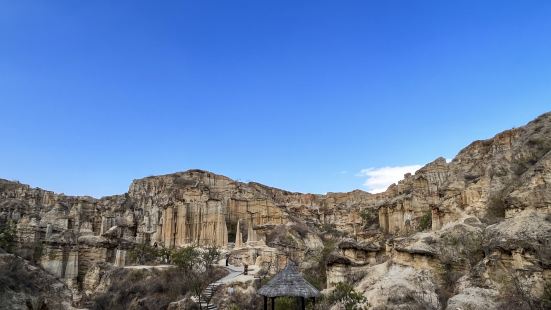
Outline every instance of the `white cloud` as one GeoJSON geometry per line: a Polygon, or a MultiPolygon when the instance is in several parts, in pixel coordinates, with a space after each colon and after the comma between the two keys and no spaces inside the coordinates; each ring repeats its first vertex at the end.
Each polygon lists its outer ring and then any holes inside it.
{"type": "Polygon", "coordinates": [[[384,167],[376,168],[372,168],[362,169],[357,176],[362,177],[367,177],[367,178],[363,185],[367,187],[367,191],[371,193],[378,193],[383,192],[393,183],[395,183],[403,179],[405,173],[413,173],[422,167],[421,165],[409,165],[405,166],[384,167]]]}

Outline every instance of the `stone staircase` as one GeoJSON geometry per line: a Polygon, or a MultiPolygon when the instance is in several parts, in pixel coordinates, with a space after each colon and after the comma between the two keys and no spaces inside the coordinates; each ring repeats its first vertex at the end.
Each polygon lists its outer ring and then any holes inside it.
{"type": "Polygon", "coordinates": [[[215,294],[216,290],[222,283],[218,281],[211,283],[207,286],[201,295],[201,299],[199,300],[200,306],[201,304],[201,309],[213,310],[217,310],[218,308],[213,304],[212,303],[208,304],[206,300],[212,300],[213,295],[215,294]]]}
{"type": "MultiPolygon", "coordinates": [[[[229,271],[228,275],[214,282],[209,284],[203,291],[201,295],[201,299],[197,299],[195,296],[191,298],[195,302],[200,303],[201,309],[214,310],[218,309],[216,305],[212,304],[212,297],[220,286],[224,284],[231,283],[235,278],[243,273],[243,268],[230,265],[224,266],[225,260],[220,260],[219,265],[224,267],[225,269],[229,271]],[[210,302],[207,306],[207,300],[210,300],[210,302]]],[[[248,269],[252,271],[254,269],[248,269]]]]}

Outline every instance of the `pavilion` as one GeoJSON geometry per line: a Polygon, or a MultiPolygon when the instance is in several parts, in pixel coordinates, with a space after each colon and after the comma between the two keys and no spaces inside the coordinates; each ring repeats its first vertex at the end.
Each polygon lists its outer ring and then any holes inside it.
{"type": "Polygon", "coordinates": [[[315,305],[315,298],[319,296],[320,292],[316,288],[303,278],[297,266],[293,262],[289,262],[283,271],[274,276],[266,285],[259,289],[258,293],[264,297],[264,310],[267,310],[268,301],[267,303],[268,296],[271,300],[271,309],[275,310],[275,298],[284,296],[295,297],[300,297],[301,301],[301,309],[305,310],[305,299],[312,298],[315,305]]]}

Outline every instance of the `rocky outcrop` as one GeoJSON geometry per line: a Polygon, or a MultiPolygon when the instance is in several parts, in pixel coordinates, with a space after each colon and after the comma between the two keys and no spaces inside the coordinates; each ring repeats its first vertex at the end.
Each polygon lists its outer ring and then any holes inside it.
{"type": "Polygon", "coordinates": [[[440,304],[437,292],[437,285],[433,280],[435,275],[427,270],[420,270],[410,267],[391,264],[388,262],[369,267],[366,271],[366,276],[359,283],[357,287],[368,299],[370,304],[373,309],[440,309],[440,304]]]}
{"type": "MultiPolygon", "coordinates": [[[[405,179],[396,184],[391,186],[384,194],[382,201],[378,202],[379,216],[379,224],[383,232],[393,234],[406,234],[418,231],[420,218],[436,209],[440,201],[439,192],[448,178],[449,168],[444,158],[438,158],[438,159],[422,168],[413,175],[409,174],[405,174],[405,179]]],[[[440,221],[434,220],[435,229],[438,229],[440,221]]]]}
{"type": "Polygon", "coordinates": [[[12,254],[0,254],[0,301],[0,309],[71,309],[72,299],[72,292],[68,289],[66,285],[50,274],[20,258],[12,254]]]}
{"type": "Polygon", "coordinates": [[[498,224],[490,226],[485,230],[484,243],[484,249],[487,257],[482,262],[481,271],[483,278],[487,279],[489,285],[502,289],[502,285],[515,281],[521,281],[529,296],[539,297],[544,294],[545,285],[551,284],[551,214],[543,217],[537,212],[532,212],[506,220],[498,224]]]}
{"type": "Polygon", "coordinates": [[[96,199],[89,197],[74,197],[57,194],[14,182],[2,180],[0,184],[0,224],[15,222],[17,226],[17,237],[19,252],[26,248],[28,259],[35,257],[40,266],[66,283],[78,295],[87,272],[97,264],[106,262],[118,266],[129,264],[127,252],[137,243],[155,244],[170,248],[193,244],[212,244],[222,247],[235,246],[236,250],[232,257],[238,259],[239,263],[255,264],[260,267],[269,265],[272,272],[284,267],[290,254],[302,261],[307,251],[319,251],[322,246],[318,236],[312,231],[304,236],[294,235],[293,244],[284,246],[280,244],[266,244],[266,237],[274,227],[282,227],[304,217],[310,225],[331,225],[336,229],[345,232],[356,232],[361,223],[357,211],[360,206],[365,206],[371,195],[360,191],[347,194],[332,193],[325,196],[293,193],[253,183],[240,183],[223,176],[200,170],[191,170],[186,172],[134,180],[127,194],[96,199]]]}
{"type": "Polygon", "coordinates": [[[463,290],[458,294],[453,296],[448,300],[446,310],[469,309],[484,309],[491,310],[500,309],[498,301],[499,298],[497,290],[482,288],[476,288],[470,287],[463,290]]]}
{"type": "Polygon", "coordinates": [[[430,307],[445,306],[442,301],[434,301],[434,293],[446,276],[453,275],[452,288],[447,292],[451,305],[465,305],[469,295],[480,304],[492,305],[501,289],[496,280],[506,270],[517,270],[533,296],[541,296],[544,283],[550,279],[549,215],[551,210],[551,113],[546,113],[525,126],[503,132],[488,140],[476,141],[462,150],[451,162],[438,158],[396,184],[391,185],[384,193],[372,194],[358,190],[347,193],[328,193],[324,195],[294,193],[252,182],[244,183],[203,170],[194,170],[134,180],[127,193],[95,199],[91,197],[63,195],[7,180],[0,180],[0,225],[16,224],[17,253],[36,262],[76,292],[91,283],[98,264],[122,266],[132,263],[129,251],[139,243],[169,248],[191,244],[220,246],[230,252],[232,263],[255,265],[275,272],[284,266],[288,259],[299,261],[302,267],[315,266],[327,238],[340,244],[327,261],[327,285],[340,281],[353,283],[377,304],[410,303],[402,299],[392,299],[391,293],[430,307]],[[422,286],[433,280],[434,285],[420,291],[415,286],[415,280],[422,286]],[[479,294],[474,292],[479,288],[489,289],[479,294]]]}
{"type": "MultiPolygon", "coordinates": [[[[383,305],[392,309],[401,307],[438,308],[454,309],[464,307],[500,309],[513,300],[520,300],[516,307],[521,309],[525,306],[539,307],[551,283],[551,269],[549,265],[551,232],[551,215],[542,216],[539,212],[525,212],[514,218],[507,219],[497,224],[487,226],[472,215],[447,224],[438,231],[419,232],[405,237],[387,239],[384,256],[389,259],[383,264],[365,264],[360,266],[352,259],[353,255],[334,257],[328,262],[328,281],[353,283],[369,297],[372,305],[386,309],[383,305]],[[395,277],[396,287],[386,284],[384,279],[391,276],[393,267],[401,271],[400,279],[395,277]],[[433,293],[438,295],[437,303],[432,296],[433,293]],[[432,282],[432,286],[427,284],[428,279],[432,282]],[[363,273],[363,279],[356,276],[363,273]],[[430,288],[428,295],[425,288],[430,288]]],[[[348,242],[344,247],[349,248],[348,242]]]]}
{"type": "Polygon", "coordinates": [[[433,230],[438,230],[445,224],[468,215],[472,215],[491,222],[498,218],[511,217],[525,210],[532,210],[548,214],[551,202],[549,177],[551,169],[551,113],[546,113],[523,127],[509,130],[499,134],[491,139],[474,142],[463,150],[449,163],[440,158],[420,169],[414,175],[406,174],[404,180],[388,188],[385,193],[381,194],[376,206],[379,210],[379,223],[384,232],[394,234],[408,234],[418,230],[420,221],[425,214],[430,214],[432,221],[431,225],[433,230]]]}
{"type": "Polygon", "coordinates": [[[382,263],[387,259],[385,255],[385,249],[376,242],[370,243],[357,242],[351,239],[346,239],[339,243],[336,250],[328,257],[326,262],[327,278],[327,287],[331,288],[339,282],[352,283],[356,282],[365,276],[367,267],[382,263]]]}

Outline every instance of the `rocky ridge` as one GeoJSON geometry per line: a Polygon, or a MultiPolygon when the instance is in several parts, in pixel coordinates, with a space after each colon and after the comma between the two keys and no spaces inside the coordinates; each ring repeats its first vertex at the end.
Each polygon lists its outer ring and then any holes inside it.
{"type": "Polygon", "coordinates": [[[96,272],[99,264],[122,266],[130,262],[128,252],[137,244],[143,243],[174,247],[190,244],[214,244],[232,251],[232,263],[265,266],[277,271],[290,258],[300,261],[303,268],[315,265],[311,254],[322,252],[327,239],[334,239],[339,244],[327,261],[327,286],[343,281],[353,284],[367,296],[374,307],[384,308],[421,307],[454,309],[469,306],[499,307],[498,300],[508,288],[501,283],[505,274],[514,274],[515,278],[506,283],[522,288],[522,293],[536,300],[545,294],[546,283],[550,283],[551,193],[551,113],[546,113],[524,126],[503,132],[488,140],[476,141],[465,148],[450,162],[440,157],[378,195],[357,191],[322,195],[294,193],[252,182],[244,183],[203,170],[195,170],[134,180],[126,194],[100,198],[66,196],[15,182],[0,179],[0,224],[16,223],[18,254],[35,261],[47,271],[63,281],[73,291],[73,302],[77,305],[84,294],[83,284],[88,272],[96,272]]]}

